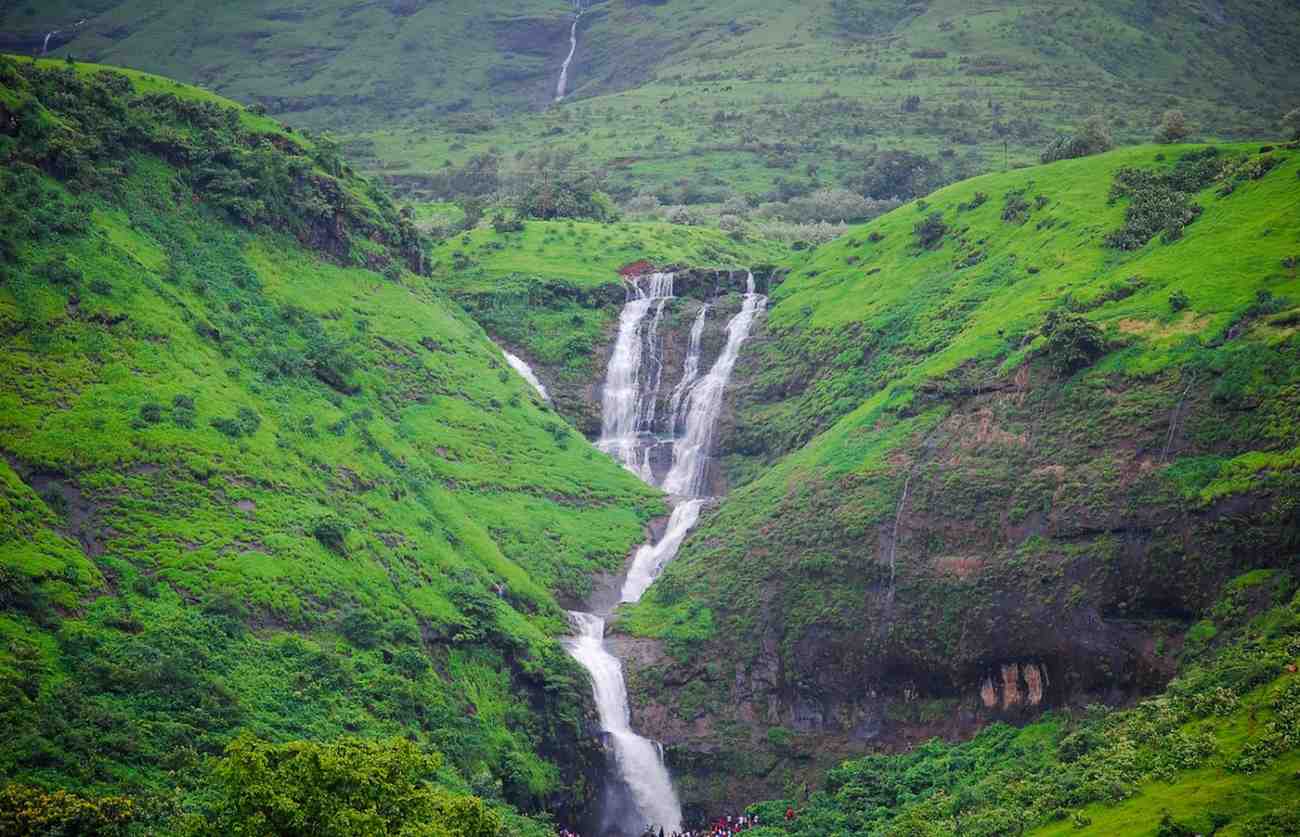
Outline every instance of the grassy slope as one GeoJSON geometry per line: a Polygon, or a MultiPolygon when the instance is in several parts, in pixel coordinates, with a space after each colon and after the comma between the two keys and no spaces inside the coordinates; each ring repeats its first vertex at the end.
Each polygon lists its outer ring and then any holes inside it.
{"type": "MultiPolygon", "coordinates": [[[[469,317],[421,278],[403,270],[387,276],[328,260],[282,232],[236,225],[188,185],[185,171],[138,149],[98,163],[122,168],[110,188],[95,192],[42,175],[5,187],[6,223],[33,211],[34,236],[20,241],[0,287],[0,505],[0,671],[7,735],[0,754],[3,775],[59,785],[146,792],[196,783],[199,760],[244,728],[272,738],[401,733],[444,750],[476,792],[529,807],[582,794],[540,750],[574,768],[584,680],[553,639],[568,628],[553,593],[582,593],[593,570],[618,565],[658,504],[641,484],[592,448],[536,399],[469,317]],[[324,345],[350,357],[349,396],[325,384],[303,360],[324,345]],[[57,232],[59,219],[81,213],[89,220],[75,231],[57,232]],[[235,439],[212,424],[241,413],[235,439]]],[[[11,75],[0,101],[12,107],[39,95],[11,75]]],[[[74,96],[42,112],[60,122],[79,105],[74,96]]],[[[338,182],[354,207],[372,200],[352,181],[338,182]]],[[[0,154],[27,155],[21,138],[0,138],[0,154]]],[[[165,85],[184,101],[212,99],[202,91],[165,85]]],[[[240,115],[251,137],[264,127],[260,119],[240,115]]],[[[165,83],[136,77],[139,92],[165,83]]]]}
{"type": "Polygon", "coordinates": [[[89,12],[90,21],[67,51],[199,81],[242,100],[259,99],[293,110],[291,120],[314,126],[331,125],[355,140],[377,170],[421,174],[491,147],[510,153],[555,143],[584,144],[594,162],[616,161],[616,181],[629,188],[760,193],[779,176],[803,180],[806,165],[816,164],[823,184],[857,172],[875,148],[903,147],[932,156],[944,148],[955,154],[944,163],[949,178],[988,170],[1003,163],[1003,140],[994,123],[1013,127],[1008,139],[1013,160],[1031,160],[1058,128],[1071,126],[1093,111],[1105,112],[1126,140],[1148,138],[1158,112],[1180,106],[1206,136],[1266,136],[1291,102],[1300,14],[1281,0],[1208,4],[1197,13],[1124,0],[1064,7],[1052,0],[987,4],[974,14],[963,0],[908,4],[887,0],[840,0],[853,14],[838,16],[831,0],[792,5],[771,0],[671,1],[661,4],[592,3],[573,74],[576,97],[542,114],[528,109],[549,101],[567,45],[568,0],[530,0],[503,10],[464,0],[436,4],[410,0],[359,7],[333,0],[304,17],[290,4],[224,4],[216,11],[187,2],[156,11],[142,0],[61,0],[58,4],[19,3],[0,20],[0,29],[39,34],[89,12]],[[923,101],[917,113],[900,114],[900,102],[913,94],[923,101]],[[448,116],[446,107],[467,100],[467,109],[448,116]]]}
{"type": "MultiPolygon", "coordinates": [[[[1209,188],[1197,197],[1206,209],[1182,240],[1129,253],[1100,246],[1104,234],[1122,224],[1125,202],[1108,203],[1104,186],[1122,166],[1151,165],[1158,154],[1171,160],[1190,147],[1140,147],[1034,169],[972,179],[898,210],[821,249],[775,291],[768,324],[774,339],[759,350],[759,383],[781,382],[810,354],[828,360],[794,397],[750,405],[742,424],[771,455],[793,450],[759,480],[731,498],[724,515],[761,513],[767,499],[804,479],[831,480],[844,475],[885,475],[897,470],[890,455],[942,418],[943,408],[925,404],[923,388],[956,376],[993,383],[1013,372],[1043,347],[1037,331],[1046,313],[1071,296],[1086,308],[1128,277],[1143,277],[1145,284],[1133,296],[1094,307],[1087,316],[1105,330],[1116,347],[1090,373],[1100,378],[1150,379],[1188,362],[1241,316],[1262,289],[1296,303],[1300,288],[1294,269],[1281,265],[1300,248],[1298,154],[1281,152],[1286,161],[1265,178],[1223,198],[1209,188]],[[928,214],[940,211],[953,231],[939,250],[916,248],[911,228],[928,214]],[[1001,220],[1006,194],[1023,190],[1026,198],[1047,197],[1023,227],[1001,220]],[[1189,295],[1190,309],[1173,313],[1167,300],[1174,289],[1189,295]],[[990,198],[973,211],[959,210],[981,192],[990,198]],[[973,268],[956,267],[974,252],[983,257],[973,268]],[[823,426],[827,430],[801,446],[800,436],[823,426]]],[[[1255,329],[1251,337],[1267,346],[1288,343],[1294,329],[1287,323],[1255,329]]],[[[1192,498],[1212,499],[1225,484],[1214,481],[1184,488],[1192,498]]],[[[1275,442],[1283,452],[1292,430],[1278,426],[1275,442]]],[[[1227,153],[1254,154],[1259,145],[1225,146],[1227,153]]],[[[686,572],[692,560],[683,560],[672,572],[686,572]]],[[[1222,476],[1228,478],[1235,464],[1225,461],[1222,476]]],[[[887,498],[880,507],[892,511],[896,503],[887,498]]]]}
{"type": "MultiPolygon", "coordinates": [[[[671,201],[690,191],[697,199],[730,191],[756,195],[771,189],[777,177],[804,182],[808,165],[817,167],[816,181],[826,185],[858,173],[877,149],[901,148],[933,157],[943,150],[946,177],[957,178],[1003,166],[1005,137],[994,128],[1004,125],[1012,161],[1032,161],[1056,131],[1076,124],[1092,111],[1106,114],[1124,141],[1147,141],[1160,111],[1180,106],[1205,136],[1267,136],[1289,104],[1289,81],[1297,71],[1283,34],[1300,26],[1295,9],[1284,4],[1230,4],[1223,25],[1181,13],[1148,13],[1125,1],[1063,8],[1052,2],[1005,3],[982,7],[976,15],[961,0],[935,0],[920,16],[880,14],[881,29],[866,36],[844,31],[827,1],[794,5],[752,0],[702,4],[676,0],[661,6],[601,4],[585,29],[574,76],[578,97],[544,113],[499,120],[496,129],[467,135],[381,124],[360,134],[374,142],[374,158],[392,170],[418,173],[493,147],[511,154],[555,143],[582,146],[593,161],[613,161],[614,182],[628,189],[660,189],[671,201]],[[922,99],[917,113],[900,113],[901,101],[914,94],[922,99]],[[944,58],[913,58],[927,49],[945,52],[944,58]]],[[[864,8],[906,7],[902,3],[862,2],[864,8]]]]}
{"type": "MultiPolygon", "coordinates": [[[[1225,574],[1251,560],[1276,565],[1293,560],[1286,515],[1296,488],[1295,313],[1300,287],[1291,258],[1300,253],[1300,156],[1292,149],[1269,174],[1221,198],[1212,186],[1195,197],[1205,210],[1181,240],[1124,252],[1102,247],[1103,236],[1122,224],[1127,200],[1107,204],[1107,186],[1120,166],[1169,167],[1185,149],[1141,148],[964,182],[896,211],[825,247],[775,291],[767,331],[738,371],[760,395],[741,404],[729,450],[732,477],[746,483],[703,523],[644,601],[621,624],[633,633],[665,640],[673,661],[632,673],[636,704],[663,704],[684,726],[661,732],[689,744],[691,719],[712,718],[727,749],[764,751],[761,784],[804,769],[742,718],[767,709],[730,705],[738,678],[783,662],[780,700],[850,701],[865,688],[889,688],[895,670],[957,688],[993,659],[1043,656],[1062,668],[1099,665],[1106,656],[1062,651],[1116,618],[1154,629],[1171,614],[1199,611],[1225,574]],[[1041,360],[1046,312],[1069,306],[1100,326],[1111,350],[1086,372],[1060,379],[1041,360]],[[935,251],[916,246],[912,227],[936,211],[951,229],[935,251]],[[1268,498],[1236,523],[1216,523],[1219,502],[1268,498]],[[1002,220],[1007,194],[1022,191],[1030,209],[1024,225],[1002,220]],[[1279,299],[1271,316],[1249,314],[1264,291],[1279,299]],[[1175,313],[1168,300],[1175,289],[1187,293],[1190,308],[1175,313]],[[1139,558],[1128,545],[1131,536],[1143,541],[1139,558]]],[[[897,702],[894,721],[921,727],[957,711],[965,697],[936,688],[937,717],[921,702],[897,702]]],[[[802,754],[843,744],[827,729],[828,741],[809,734],[802,754]]],[[[1254,160],[1259,145],[1223,149],[1254,160]]],[[[707,773],[690,794],[708,798],[707,773]]],[[[869,701],[845,712],[872,713],[869,701]]]]}

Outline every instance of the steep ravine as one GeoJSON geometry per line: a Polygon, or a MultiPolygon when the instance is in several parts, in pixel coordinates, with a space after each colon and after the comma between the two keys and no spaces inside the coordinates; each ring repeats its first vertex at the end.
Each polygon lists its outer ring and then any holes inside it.
{"type": "MultiPolygon", "coordinates": [[[[619,314],[600,391],[601,425],[597,446],[649,484],[663,488],[671,496],[673,514],[632,557],[623,575],[602,585],[572,617],[576,635],[565,646],[591,675],[608,764],[599,809],[590,812],[586,825],[599,833],[636,837],[648,822],[673,834],[682,828],[682,811],[658,745],[635,733],[620,660],[605,636],[607,623],[620,603],[636,604],[677,551],[723,483],[716,459],[717,431],[728,387],[744,345],[761,321],[767,303],[752,272],[746,270],[735,295],[736,273],[682,273],[681,298],[676,293],[674,272],[633,273],[622,277],[628,297],[619,314]],[[721,338],[723,344],[706,355],[706,331],[721,338]],[[681,343],[681,324],[690,323],[681,343]]],[[[528,363],[507,352],[512,364],[542,391],[546,390],[528,363]]]]}

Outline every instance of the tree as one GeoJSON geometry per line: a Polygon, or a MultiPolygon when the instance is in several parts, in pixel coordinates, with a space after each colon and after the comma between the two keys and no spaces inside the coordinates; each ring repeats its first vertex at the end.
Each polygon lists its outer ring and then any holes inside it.
{"type": "Polygon", "coordinates": [[[1187,124],[1185,114],[1180,110],[1172,109],[1166,111],[1162,116],[1161,121],[1156,130],[1155,135],[1156,141],[1165,144],[1179,142],[1187,138],[1191,131],[1187,124]]]}
{"type": "Polygon", "coordinates": [[[441,765],[441,757],[403,739],[372,741],[349,737],[328,743],[301,741],[274,745],[245,734],[228,746],[213,772],[215,798],[210,809],[187,824],[190,837],[398,837],[499,837],[503,830],[500,818],[477,798],[452,794],[428,784],[441,765]]]}
{"type": "Polygon", "coordinates": [[[1281,123],[1284,129],[1291,134],[1291,139],[1300,140],[1300,107],[1297,107],[1282,117],[1281,123]]]}
{"type": "Polygon", "coordinates": [[[1087,148],[1089,154],[1103,153],[1110,150],[1114,147],[1114,141],[1108,121],[1102,115],[1093,115],[1086,120],[1079,131],[1078,135],[1087,148]]]}

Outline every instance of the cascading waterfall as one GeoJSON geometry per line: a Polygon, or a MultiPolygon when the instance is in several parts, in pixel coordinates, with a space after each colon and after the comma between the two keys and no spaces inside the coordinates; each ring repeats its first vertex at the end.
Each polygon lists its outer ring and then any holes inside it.
{"type": "Polygon", "coordinates": [[[648,277],[643,288],[640,279],[631,285],[629,299],[620,316],[619,330],[609,364],[602,399],[602,431],[598,447],[615,458],[626,467],[645,478],[643,456],[644,434],[653,429],[643,421],[652,411],[660,380],[655,375],[653,391],[642,383],[651,377],[643,375],[645,355],[660,358],[658,329],[666,302],[673,297],[673,273],[655,273],[648,277]],[[657,315],[647,323],[647,315],[653,307],[657,315]]]}
{"type": "Polygon", "coordinates": [[[556,90],[555,102],[563,101],[567,93],[569,69],[576,54],[578,40],[577,36],[578,28],[584,9],[582,0],[574,0],[574,8],[575,12],[570,33],[570,47],[569,52],[563,63],[556,90]]]}
{"type": "Polygon", "coordinates": [[[747,290],[741,310],[727,325],[727,343],[709,373],[688,391],[684,434],[674,441],[673,464],[662,486],[669,494],[686,497],[701,496],[706,488],[711,450],[725,390],[744,342],[748,338],[753,322],[766,305],[766,297],[755,293],[753,273],[747,276],[747,290]]]}
{"type": "MultiPolygon", "coordinates": [[[[60,29],[49,32],[45,35],[43,42],[41,56],[45,58],[48,54],[49,44],[52,38],[57,35],[62,34],[64,30],[60,29]]],[[[87,19],[82,19],[72,26],[72,30],[78,30],[87,23],[87,19]]]]}
{"type": "Polygon", "coordinates": [[[702,337],[710,306],[706,304],[701,309],[691,329],[682,378],[673,391],[670,402],[670,413],[673,423],[673,432],[676,433],[678,427],[682,426],[683,417],[681,411],[685,397],[699,377],[699,367],[702,337]]]}
{"type": "MultiPolygon", "coordinates": [[[[663,536],[641,546],[633,558],[621,591],[621,603],[636,603],[675,555],[698,519],[705,502],[712,445],[725,391],[743,344],[768,300],[755,292],[753,273],[749,273],[742,310],[727,323],[727,343],[707,374],[700,377],[701,344],[710,306],[704,306],[694,321],[682,375],[670,398],[673,461],[661,487],[674,496],[675,506],[663,536]]],[[[651,484],[656,484],[649,462],[650,452],[658,442],[653,435],[658,394],[662,380],[663,357],[658,331],[667,305],[674,299],[673,274],[658,273],[632,281],[607,372],[602,399],[602,435],[597,445],[651,484]]],[[[619,773],[636,809],[611,826],[627,837],[643,834],[646,824],[670,834],[681,830],[681,809],[659,747],[633,732],[621,663],[604,645],[605,616],[574,611],[571,616],[577,634],[566,644],[571,655],[591,673],[600,722],[609,735],[619,773]]]]}

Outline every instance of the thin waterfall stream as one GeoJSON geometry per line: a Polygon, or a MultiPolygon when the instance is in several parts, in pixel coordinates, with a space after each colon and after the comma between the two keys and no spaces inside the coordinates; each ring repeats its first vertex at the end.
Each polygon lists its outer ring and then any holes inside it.
{"type": "Polygon", "coordinates": [[[574,17],[570,31],[570,48],[567,56],[563,62],[556,90],[555,101],[559,102],[563,100],[567,94],[569,70],[577,51],[578,39],[578,28],[583,14],[585,10],[583,0],[574,0],[574,17]]]}
{"type": "MultiPolygon", "coordinates": [[[[623,603],[636,603],[675,555],[697,521],[707,499],[709,465],[725,391],[742,347],[768,300],[756,292],[752,273],[748,273],[742,309],[727,323],[725,346],[706,374],[699,375],[703,336],[711,306],[705,304],[693,323],[681,378],[671,393],[672,464],[662,480],[656,480],[649,453],[662,441],[655,437],[656,404],[662,381],[664,358],[660,330],[665,310],[674,299],[674,274],[655,273],[630,280],[629,297],[621,313],[616,341],[608,366],[602,398],[602,432],[598,446],[644,480],[669,492],[674,511],[662,536],[639,547],[629,567],[618,599],[623,603]]],[[[631,727],[631,714],[621,663],[603,639],[609,613],[570,612],[576,634],[565,644],[569,652],[591,675],[600,722],[609,739],[616,766],[631,803],[607,814],[603,834],[637,837],[648,827],[670,833],[682,831],[682,811],[659,745],[638,735],[631,727]]]]}

